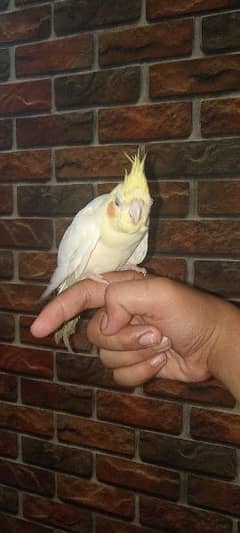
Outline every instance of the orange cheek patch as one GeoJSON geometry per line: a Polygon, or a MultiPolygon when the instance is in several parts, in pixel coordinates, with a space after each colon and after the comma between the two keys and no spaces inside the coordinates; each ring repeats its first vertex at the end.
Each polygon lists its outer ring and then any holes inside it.
{"type": "Polygon", "coordinates": [[[108,206],[107,211],[108,216],[111,218],[115,218],[116,216],[116,211],[113,201],[111,201],[108,206]]]}

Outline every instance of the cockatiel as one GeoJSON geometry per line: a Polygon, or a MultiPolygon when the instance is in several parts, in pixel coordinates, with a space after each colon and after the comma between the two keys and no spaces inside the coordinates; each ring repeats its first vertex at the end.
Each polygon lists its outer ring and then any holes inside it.
{"type": "MultiPolygon", "coordinates": [[[[143,261],[147,252],[148,244],[148,231],[150,210],[152,203],[144,170],[145,155],[141,160],[139,151],[134,157],[127,156],[132,165],[130,173],[125,172],[125,176],[123,182],[119,184],[109,193],[97,197],[76,214],[71,224],[67,229],[59,245],[57,267],[43,296],[45,298],[55,290],[59,293],[66,289],[77,281],[84,278],[91,278],[104,282],[103,274],[110,271],[132,268],[137,269],[137,265],[143,261]]],[[[66,323],[55,335],[55,339],[58,343],[62,338],[68,350],[70,349],[69,336],[73,334],[79,317],[66,323]]]]}

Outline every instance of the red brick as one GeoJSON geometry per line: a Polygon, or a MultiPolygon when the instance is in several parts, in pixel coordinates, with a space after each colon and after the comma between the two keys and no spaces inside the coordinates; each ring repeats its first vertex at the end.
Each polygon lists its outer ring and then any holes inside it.
{"type": "Polygon", "coordinates": [[[225,13],[218,15],[207,17],[203,19],[202,36],[203,41],[202,46],[204,53],[210,53],[231,51],[240,50],[240,34],[239,30],[240,20],[240,11],[237,12],[225,13]]]}
{"type": "Polygon", "coordinates": [[[116,109],[107,109],[99,111],[99,137],[101,142],[128,141],[136,141],[171,138],[178,137],[185,137],[190,135],[192,127],[191,108],[191,103],[185,102],[177,102],[173,103],[169,103],[120,108],[116,109]]]}
{"type": "Polygon", "coordinates": [[[27,40],[36,40],[49,37],[51,29],[51,13],[50,6],[44,6],[34,9],[27,9],[20,11],[14,11],[0,16],[0,43],[10,43],[19,42],[27,40]]]}
{"type": "Polygon", "coordinates": [[[55,78],[55,96],[56,106],[58,110],[78,107],[104,105],[119,104],[137,102],[140,92],[140,68],[135,66],[125,68],[96,71],[83,74],[79,74],[63,77],[55,78]]]}
{"type": "Polygon", "coordinates": [[[35,439],[27,437],[22,437],[22,446],[23,460],[28,463],[34,464],[48,469],[52,469],[63,472],[84,477],[91,477],[93,464],[92,455],[88,450],[80,450],[74,447],[58,445],[41,439],[35,439]]]}
{"type": "Polygon", "coordinates": [[[239,6],[238,0],[173,0],[167,4],[165,0],[147,0],[147,17],[149,20],[153,20],[165,17],[169,17],[178,15],[182,15],[194,13],[198,13],[219,10],[224,8],[228,9],[238,8],[239,6]]]}
{"type": "Polygon", "coordinates": [[[149,493],[157,494],[172,500],[178,499],[180,478],[178,474],[174,472],[154,466],[142,464],[140,462],[108,456],[97,455],[96,470],[97,478],[101,481],[108,483],[127,487],[132,489],[149,493]]]}
{"type": "Polygon", "coordinates": [[[140,427],[144,427],[152,429],[157,429],[161,431],[166,431],[170,433],[178,433],[181,431],[182,421],[182,409],[180,405],[173,403],[144,398],[140,396],[133,396],[125,394],[115,393],[104,391],[97,391],[97,414],[100,419],[102,419],[140,427]],[[151,412],[151,417],[149,417],[149,412],[151,412]]]}
{"type": "Polygon", "coordinates": [[[19,277],[21,280],[36,281],[49,281],[50,277],[55,269],[56,267],[56,254],[47,252],[42,252],[19,252],[19,277]]]}
{"type": "Polygon", "coordinates": [[[6,374],[0,374],[0,396],[1,400],[14,401],[17,399],[17,377],[6,374]]]}
{"type": "Polygon", "coordinates": [[[237,261],[216,261],[213,260],[209,261],[195,261],[194,266],[195,275],[194,276],[194,284],[203,289],[214,292],[214,293],[227,298],[240,298],[240,263],[237,261]]]}
{"type": "Polygon", "coordinates": [[[130,518],[133,518],[134,510],[134,494],[124,489],[111,486],[95,482],[95,481],[82,480],[61,474],[62,475],[58,475],[58,497],[63,500],[80,506],[84,505],[91,508],[109,512],[118,515],[130,518]]]}
{"type": "Polygon", "coordinates": [[[68,227],[71,223],[73,219],[73,217],[69,218],[71,217],[65,218],[67,217],[63,218],[58,218],[54,220],[54,224],[56,233],[56,243],[58,247],[59,245],[61,240],[64,234],[68,227]]]}
{"type": "Polygon", "coordinates": [[[6,341],[11,341],[14,339],[15,331],[15,317],[11,314],[4,313],[0,313],[0,339],[6,341]]]}
{"type": "Polygon", "coordinates": [[[232,256],[239,256],[240,242],[240,222],[231,220],[217,220],[211,221],[197,220],[162,220],[152,226],[155,236],[154,252],[181,254],[208,254],[215,255],[228,254],[232,256]]]}
{"type": "Polygon", "coordinates": [[[12,283],[0,283],[0,307],[2,310],[22,312],[35,312],[39,311],[39,300],[42,293],[42,287],[35,285],[27,285],[12,283]]]}
{"type": "Polygon", "coordinates": [[[240,488],[237,484],[216,480],[204,478],[192,475],[189,476],[188,493],[188,502],[191,504],[216,510],[222,513],[230,513],[234,515],[240,516],[240,488]]]}
{"type": "Polygon", "coordinates": [[[45,528],[45,527],[28,522],[24,520],[0,513],[1,528],[1,532],[4,533],[54,533],[54,530],[49,528],[45,528]]]}
{"type": "Polygon", "coordinates": [[[96,515],[96,533],[103,533],[103,531],[108,531],[108,533],[156,533],[156,530],[151,529],[140,525],[136,525],[132,523],[127,522],[113,519],[107,516],[102,515],[98,514],[100,515],[96,515]]]}
{"type": "Polygon", "coordinates": [[[17,488],[23,490],[34,492],[48,496],[54,496],[54,474],[45,470],[33,467],[31,467],[10,461],[0,460],[0,482],[17,488]]]}
{"type": "Polygon", "coordinates": [[[92,185],[88,184],[46,185],[29,185],[19,186],[17,191],[18,211],[21,216],[40,216],[44,217],[67,216],[73,216],[81,209],[93,199],[93,189],[92,185]]]}
{"type": "Polygon", "coordinates": [[[238,90],[239,86],[240,66],[240,55],[225,55],[208,58],[195,59],[184,61],[163,63],[150,67],[150,94],[151,98],[155,99],[168,96],[181,96],[198,94],[215,93],[238,90]]]}
{"type": "Polygon", "coordinates": [[[149,255],[144,262],[144,267],[151,273],[158,276],[168,277],[172,279],[176,279],[182,281],[186,279],[186,271],[187,267],[186,265],[186,261],[182,259],[168,258],[149,255]]]}
{"type": "Polygon", "coordinates": [[[93,58],[93,37],[90,35],[84,34],[78,36],[66,39],[61,39],[30,45],[21,46],[16,49],[16,75],[20,77],[35,74],[46,74],[77,69],[77,70],[87,68],[91,66],[93,58]]]}
{"type": "Polygon", "coordinates": [[[13,191],[11,186],[7,185],[0,185],[0,215],[7,215],[12,213],[13,207],[13,191]]]}
{"type": "Polygon", "coordinates": [[[53,425],[53,414],[43,410],[24,407],[20,405],[16,405],[8,404],[2,402],[0,405],[0,411],[1,415],[0,420],[0,427],[2,428],[11,430],[19,432],[28,433],[48,438],[53,437],[54,430],[53,425]]]}
{"type": "MultiPolygon", "coordinates": [[[[61,350],[66,349],[64,342],[56,343],[54,338],[54,334],[48,336],[41,339],[38,339],[31,334],[30,327],[34,319],[34,316],[21,316],[20,319],[20,336],[22,342],[52,347],[56,349],[56,347],[61,350]]],[[[71,345],[72,349],[78,352],[91,352],[92,346],[87,336],[87,321],[81,319],[78,324],[76,332],[71,338],[71,345]]],[[[74,381],[78,381],[77,379],[74,381]]]]}
{"type": "Polygon", "coordinates": [[[191,435],[196,438],[206,439],[238,446],[240,442],[240,415],[223,412],[192,408],[191,413],[191,435]]]}
{"type": "Polygon", "coordinates": [[[51,178],[51,154],[49,150],[36,150],[34,151],[25,151],[0,153],[1,180],[6,181],[47,180],[51,178]]]}
{"type": "Polygon", "coordinates": [[[92,529],[91,528],[92,523],[91,519],[91,515],[89,511],[82,509],[78,509],[74,507],[35,496],[25,494],[23,498],[23,513],[26,518],[42,522],[56,527],[65,528],[69,531],[76,532],[91,533],[92,529]]]}
{"type": "Polygon", "coordinates": [[[80,113],[75,112],[55,115],[47,115],[42,117],[17,119],[17,138],[18,146],[22,147],[58,145],[75,144],[86,144],[91,142],[93,135],[93,116],[92,112],[80,113]],[[48,132],[46,137],[46,131],[48,132]]]}
{"type": "Polygon", "coordinates": [[[59,381],[64,381],[87,385],[111,388],[116,387],[116,384],[113,379],[111,370],[103,366],[99,358],[99,357],[60,353],[61,354],[57,354],[57,373],[59,381]]]}
{"type": "Polygon", "coordinates": [[[12,345],[0,344],[0,366],[1,370],[26,374],[32,376],[47,378],[51,378],[53,375],[53,356],[51,351],[12,345]]]}
{"type": "MultiPolygon", "coordinates": [[[[11,279],[13,275],[14,269],[13,256],[12,252],[8,251],[1,250],[0,253],[0,277],[3,279],[11,279]]],[[[0,195],[1,193],[1,186],[0,188],[0,195]]]]}
{"type": "Polygon", "coordinates": [[[11,513],[17,513],[18,511],[18,494],[16,490],[11,488],[11,489],[4,486],[0,486],[0,506],[1,510],[11,513]]]}
{"type": "Polygon", "coordinates": [[[207,100],[201,104],[201,116],[202,134],[207,137],[208,136],[221,135],[232,135],[240,133],[240,98],[231,98],[207,100]]]}
{"type": "Polygon", "coordinates": [[[84,446],[91,447],[131,456],[134,454],[134,433],[132,430],[118,426],[79,417],[75,417],[67,415],[58,415],[58,437],[60,441],[84,446]]]}
{"type": "Polygon", "coordinates": [[[198,183],[198,211],[201,216],[209,216],[230,215],[228,216],[240,215],[240,180],[234,181],[219,180],[215,181],[204,181],[198,183]]]}
{"type": "Polygon", "coordinates": [[[154,498],[143,496],[140,499],[140,519],[141,523],[158,528],[169,531],[176,531],[179,533],[186,533],[186,531],[191,531],[195,533],[211,533],[215,532],[230,533],[232,532],[232,520],[216,513],[199,510],[193,508],[154,498]]]}
{"type": "Polygon", "coordinates": [[[146,173],[149,179],[156,180],[170,178],[204,178],[213,176],[218,178],[222,177],[233,176],[237,177],[240,172],[240,162],[239,158],[240,144],[240,139],[236,138],[231,139],[204,141],[190,141],[186,142],[182,141],[175,142],[155,143],[148,146],[148,150],[146,162],[146,173]]]}
{"type": "Polygon", "coordinates": [[[60,410],[63,411],[67,411],[84,415],[92,415],[92,391],[88,388],[82,388],[75,386],[63,385],[56,383],[52,383],[22,379],[22,402],[28,404],[38,406],[43,408],[60,410]]]}
{"type": "Polygon", "coordinates": [[[237,465],[236,458],[236,451],[227,446],[223,446],[198,442],[192,440],[167,436],[151,432],[142,431],[140,434],[140,456],[143,461],[186,471],[188,470],[229,479],[233,479],[236,475],[236,469],[237,465]]]}
{"type": "Polygon", "coordinates": [[[102,147],[98,146],[90,147],[82,147],[67,149],[56,149],[56,171],[57,179],[85,179],[110,178],[124,176],[125,168],[129,170],[130,166],[124,154],[125,151],[130,155],[134,155],[136,152],[136,146],[119,145],[121,146],[112,146],[102,147]]]}
{"type": "Polygon", "coordinates": [[[1,85],[0,90],[0,114],[6,114],[14,115],[18,113],[39,112],[50,111],[51,105],[51,82],[48,78],[43,80],[29,81],[1,85]]]}
{"type": "Polygon", "coordinates": [[[10,76],[10,51],[7,49],[2,48],[1,50],[0,48],[0,81],[3,82],[8,80],[10,76]]]}
{"type": "Polygon", "coordinates": [[[144,385],[144,392],[161,398],[166,398],[204,404],[209,404],[226,407],[234,407],[236,402],[232,395],[219,383],[213,379],[197,383],[185,383],[178,381],[157,378],[144,385]]]}
{"type": "Polygon", "coordinates": [[[18,454],[18,446],[17,435],[15,432],[11,432],[3,430],[0,430],[0,455],[5,457],[16,458],[18,454]]]}
{"type": "Polygon", "coordinates": [[[165,22],[152,26],[142,26],[119,31],[107,32],[100,34],[99,39],[99,60],[101,66],[124,64],[132,62],[151,60],[180,56],[190,55],[192,50],[192,46],[193,28],[191,20],[178,20],[165,22]],[[172,39],[173,34],[177,35],[177,39],[172,39]]]}
{"type": "Polygon", "coordinates": [[[115,0],[101,0],[101,3],[97,0],[91,0],[91,2],[85,2],[79,5],[79,2],[65,1],[55,4],[55,30],[58,35],[73,33],[88,29],[109,25],[114,25],[137,20],[140,16],[141,12],[141,0],[131,0],[131,4],[126,4],[125,0],[119,0],[116,4],[115,0]]]}
{"type": "MultiPolygon", "coordinates": [[[[50,220],[38,219],[32,219],[21,218],[17,219],[0,219],[0,246],[4,247],[21,248],[29,247],[39,249],[46,249],[50,248],[52,244],[53,234],[52,222],[50,220]]],[[[40,295],[39,287],[36,287],[32,290],[38,290],[38,295],[40,295]]]]}
{"type": "Polygon", "coordinates": [[[12,144],[12,124],[11,120],[1,120],[0,125],[0,149],[4,149],[6,150],[11,148],[12,144]]]}

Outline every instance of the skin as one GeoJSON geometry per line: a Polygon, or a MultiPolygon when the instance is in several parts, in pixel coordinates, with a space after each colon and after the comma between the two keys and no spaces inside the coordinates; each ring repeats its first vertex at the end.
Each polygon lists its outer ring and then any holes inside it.
{"type": "Polygon", "coordinates": [[[91,341],[99,347],[101,360],[105,366],[113,369],[114,377],[119,384],[126,386],[134,386],[143,383],[156,376],[188,382],[201,381],[213,376],[222,381],[237,399],[240,399],[240,310],[233,305],[209,294],[190,288],[183,284],[159,277],[145,277],[139,272],[116,272],[105,275],[109,283],[101,284],[91,280],[81,281],[62,293],[47,305],[33,324],[31,330],[36,337],[43,337],[54,331],[66,321],[86,309],[98,309],[88,324],[88,335],[91,341]]]}

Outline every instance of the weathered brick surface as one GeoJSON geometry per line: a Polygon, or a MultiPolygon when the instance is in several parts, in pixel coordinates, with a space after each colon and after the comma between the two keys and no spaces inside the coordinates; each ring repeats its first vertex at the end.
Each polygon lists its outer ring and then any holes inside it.
{"type": "Polygon", "coordinates": [[[13,115],[22,113],[39,112],[45,112],[50,111],[51,99],[51,83],[49,79],[43,79],[45,80],[29,81],[14,83],[10,83],[0,86],[0,114],[4,114],[13,115]]]}
{"type": "Polygon", "coordinates": [[[37,285],[27,286],[22,284],[12,283],[0,283],[0,309],[9,311],[36,312],[40,310],[39,300],[42,293],[42,287],[37,285]]]}
{"type": "MultiPolygon", "coordinates": [[[[9,120],[1,120],[0,125],[0,149],[10,149],[12,145],[12,122],[9,120]]],[[[0,61],[1,63],[1,58],[0,61]]]]}
{"type": "Polygon", "coordinates": [[[18,405],[6,404],[2,402],[0,405],[0,411],[1,415],[0,426],[2,428],[36,435],[49,438],[53,436],[53,415],[47,411],[25,407],[18,405]]]}
{"type": "MultiPolygon", "coordinates": [[[[0,246],[4,247],[19,248],[25,248],[27,247],[35,249],[48,249],[51,247],[53,234],[52,229],[52,221],[45,219],[16,218],[18,219],[0,219],[0,246]]],[[[40,297],[39,287],[34,287],[34,290],[38,290],[38,294],[40,297]]]]}
{"type": "Polygon", "coordinates": [[[102,391],[98,391],[97,396],[97,414],[100,419],[119,422],[124,424],[155,429],[157,429],[171,433],[180,433],[182,422],[182,410],[179,404],[142,398],[134,395],[134,399],[131,395],[102,391]],[[151,417],[149,417],[149,412],[151,412],[151,417]]]}
{"type": "Polygon", "coordinates": [[[172,471],[154,466],[138,463],[131,460],[124,459],[108,456],[97,455],[96,470],[97,478],[101,481],[127,487],[136,490],[144,491],[148,493],[157,494],[166,498],[175,500],[178,498],[179,490],[179,478],[178,474],[172,471]]]}
{"type": "Polygon", "coordinates": [[[159,435],[155,433],[146,432],[142,432],[140,440],[140,456],[144,461],[164,466],[168,466],[182,470],[189,470],[230,479],[234,478],[236,474],[236,455],[234,450],[228,447],[210,444],[177,438],[159,435]]]}
{"type": "Polygon", "coordinates": [[[25,462],[46,468],[84,477],[90,477],[92,472],[92,454],[85,450],[79,450],[76,448],[54,444],[39,439],[35,439],[27,437],[23,437],[22,441],[23,459],[25,462]]]}
{"type": "Polygon", "coordinates": [[[206,53],[225,52],[231,50],[240,50],[240,12],[233,12],[231,13],[226,13],[210,17],[206,17],[203,21],[203,51],[206,53]]]}
{"type": "Polygon", "coordinates": [[[57,383],[52,383],[22,379],[22,401],[27,404],[53,409],[86,415],[92,415],[92,393],[91,389],[87,388],[66,385],[62,385],[57,383]]]}
{"type": "MultiPolygon", "coordinates": [[[[171,399],[194,402],[195,403],[209,404],[226,407],[233,407],[235,404],[235,400],[233,397],[220,383],[213,379],[197,383],[187,383],[166,379],[157,378],[159,379],[152,380],[144,385],[144,392],[159,397],[165,397],[171,399]]],[[[200,287],[205,288],[204,284],[204,280],[200,280],[199,285],[200,287]]],[[[196,275],[195,277],[195,283],[196,281],[196,275]]]]}
{"type": "Polygon", "coordinates": [[[15,327],[15,322],[14,318],[15,317],[10,314],[4,313],[0,313],[0,339],[6,341],[11,341],[14,339],[15,327]]]}
{"type": "Polygon", "coordinates": [[[93,198],[93,190],[91,185],[79,185],[75,185],[39,186],[22,186],[18,187],[18,211],[21,216],[73,216],[93,198]]]}
{"type": "Polygon", "coordinates": [[[0,513],[0,516],[2,533],[54,533],[54,530],[49,528],[38,525],[35,523],[31,523],[24,520],[0,513]]]}
{"type": "Polygon", "coordinates": [[[26,374],[32,376],[42,377],[46,379],[53,377],[53,357],[52,352],[36,348],[26,348],[22,346],[17,346],[4,344],[0,344],[0,370],[26,374]]]}
{"type": "Polygon", "coordinates": [[[192,127],[191,112],[191,103],[171,103],[122,108],[103,110],[99,112],[99,134],[101,142],[126,141],[135,141],[170,138],[177,137],[187,137],[191,132],[192,127]]]}
{"type": "Polygon", "coordinates": [[[44,74],[55,73],[65,71],[77,70],[87,68],[91,66],[93,57],[93,37],[89,35],[81,35],[67,39],[63,39],[18,47],[16,50],[16,73],[18,77],[28,76],[35,74],[44,74]]]}
{"type": "Polygon", "coordinates": [[[61,474],[58,477],[58,494],[59,498],[70,503],[81,506],[84,503],[87,507],[104,511],[110,512],[114,514],[128,518],[132,518],[134,509],[134,498],[133,493],[124,489],[91,481],[74,478],[61,474]]]}
{"type": "MultiPolygon", "coordinates": [[[[36,150],[35,152],[29,151],[25,151],[0,153],[1,180],[10,182],[13,181],[40,180],[48,180],[51,176],[51,155],[49,150],[36,150]]],[[[1,86],[0,91],[1,93],[1,86]]]]}
{"type": "Polygon", "coordinates": [[[207,100],[202,103],[201,110],[201,114],[202,134],[207,137],[207,136],[222,135],[232,135],[240,133],[240,98],[230,98],[207,100]]]}
{"type": "Polygon", "coordinates": [[[3,82],[7,80],[8,80],[10,73],[10,57],[9,53],[7,49],[1,49],[0,52],[0,81],[3,82]]]}
{"type": "Polygon", "coordinates": [[[240,283],[240,266],[239,261],[216,261],[196,261],[194,264],[194,270],[195,274],[194,279],[196,285],[202,288],[215,293],[223,297],[238,298],[240,297],[240,291],[239,287],[240,283]]]}
{"type": "Polygon", "coordinates": [[[193,408],[191,412],[191,433],[194,438],[198,438],[231,444],[238,446],[240,441],[240,416],[236,414],[193,408]]]}
{"type": "Polygon", "coordinates": [[[115,0],[101,0],[103,1],[95,0],[89,2],[85,0],[79,4],[78,0],[64,0],[66,1],[56,3],[55,10],[55,27],[56,33],[62,35],[92,28],[129,22],[137,20],[140,16],[141,10],[141,0],[132,0],[128,6],[124,0],[120,0],[116,4],[115,0]]]}
{"type": "Polygon", "coordinates": [[[220,531],[224,533],[230,533],[232,530],[232,520],[216,513],[199,510],[193,508],[164,501],[159,499],[142,496],[140,499],[140,519],[143,524],[155,527],[156,528],[163,528],[164,531],[176,531],[180,533],[185,533],[186,530],[198,533],[206,532],[207,533],[211,533],[214,531],[220,531]]]}
{"type": "Polygon", "coordinates": [[[0,396],[1,400],[14,401],[16,401],[17,397],[17,378],[14,376],[9,375],[5,374],[0,374],[0,396]]]}
{"type": "Polygon", "coordinates": [[[54,115],[47,115],[43,117],[18,119],[17,122],[17,136],[18,144],[21,148],[27,147],[56,145],[75,144],[87,144],[92,141],[93,133],[93,114],[89,112],[84,113],[74,113],[54,115]],[[46,137],[46,130],[48,134],[46,137]]]}
{"type": "Polygon", "coordinates": [[[99,41],[99,56],[100,64],[104,66],[109,65],[113,65],[124,64],[137,61],[154,60],[164,58],[190,55],[192,50],[192,46],[193,28],[191,20],[183,20],[185,21],[163,22],[154,26],[146,26],[124,30],[100,34],[99,41]],[[178,36],[177,40],[170,38],[175,32],[178,36]]]}
{"type": "Polygon", "coordinates": [[[48,281],[51,275],[56,267],[56,254],[52,253],[44,252],[19,252],[19,275],[20,279],[24,280],[41,281],[48,281]]]}
{"type": "Polygon", "coordinates": [[[0,43],[11,43],[29,40],[36,40],[49,37],[51,29],[50,6],[46,5],[47,6],[42,6],[35,9],[28,9],[20,11],[14,11],[0,16],[0,43]]]}
{"type": "Polygon", "coordinates": [[[124,152],[127,152],[130,156],[134,154],[135,150],[135,147],[124,145],[119,146],[111,146],[103,147],[99,146],[89,147],[83,147],[64,149],[58,149],[56,152],[56,173],[57,179],[80,179],[109,178],[122,177],[124,174],[125,168],[129,169],[129,162],[127,162],[124,152]]]}
{"type": "Polygon", "coordinates": [[[127,103],[136,102],[139,96],[140,88],[140,71],[138,67],[128,67],[130,68],[115,69],[103,71],[97,71],[86,74],[68,76],[55,79],[55,94],[56,104],[58,109],[65,109],[86,106],[92,106],[127,103]]]}
{"type": "Polygon", "coordinates": [[[57,356],[57,371],[58,379],[62,381],[71,382],[86,385],[105,387],[110,388],[114,387],[114,383],[111,371],[103,366],[99,358],[80,355],[60,353],[57,356]]]}
{"type": "Polygon", "coordinates": [[[6,431],[1,429],[0,432],[0,452],[1,456],[16,459],[16,458],[18,454],[18,447],[17,434],[14,432],[6,431]]]}
{"type": "Polygon", "coordinates": [[[55,486],[53,473],[39,468],[31,467],[13,462],[12,461],[0,460],[0,482],[17,488],[21,490],[24,490],[48,496],[53,496],[55,486]]]}
{"type": "Polygon", "coordinates": [[[60,441],[85,446],[106,450],[131,456],[134,454],[134,431],[120,426],[86,419],[78,417],[74,417],[60,414],[58,417],[58,437],[60,441]]]}
{"type": "Polygon", "coordinates": [[[115,533],[116,531],[119,533],[153,533],[157,531],[140,525],[135,525],[135,524],[110,518],[110,517],[98,514],[100,515],[96,515],[96,533],[101,533],[104,531],[108,531],[108,533],[115,533]]]}
{"type": "MultiPolygon", "coordinates": [[[[0,277],[3,279],[11,279],[13,275],[13,267],[14,269],[13,260],[13,256],[12,252],[8,251],[1,250],[0,253],[0,277]]],[[[1,193],[1,186],[0,188],[0,195],[1,193]]],[[[4,194],[3,192],[3,196],[5,196],[4,194]]]]}
{"type": "Polygon", "coordinates": [[[227,56],[224,55],[219,57],[203,58],[177,62],[163,63],[150,67],[150,95],[152,99],[174,96],[180,96],[215,93],[220,93],[226,91],[237,91],[239,87],[240,65],[240,55],[227,56]]]}
{"type": "Polygon", "coordinates": [[[150,20],[165,17],[169,17],[179,15],[193,14],[197,14],[202,12],[215,11],[230,8],[228,9],[238,8],[239,6],[238,0],[173,0],[167,4],[164,0],[147,0],[147,15],[150,20]]]}
{"type": "Polygon", "coordinates": [[[201,216],[216,216],[227,215],[231,216],[240,215],[240,208],[239,204],[240,194],[240,180],[236,181],[215,181],[209,182],[204,180],[198,184],[198,211],[201,216]]]}
{"type": "Polygon", "coordinates": [[[202,478],[198,476],[191,475],[189,478],[188,487],[188,499],[191,504],[217,510],[217,511],[230,513],[234,515],[240,516],[240,487],[238,485],[217,480],[202,478]]]}
{"type": "Polygon", "coordinates": [[[13,513],[17,513],[18,509],[18,494],[16,490],[2,486],[0,486],[0,509],[7,512],[13,513]]]}
{"type": "Polygon", "coordinates": [[[92,524],[91,515],[89,511],[70,506],[62,503],[52,502],[44,498],[25,494],[23,501],[23,513],[26,518],[36,520],[51,525],[55,527],[66,528],[67,531],[89,533],[93,530],[91,528],[92,524]]]}

